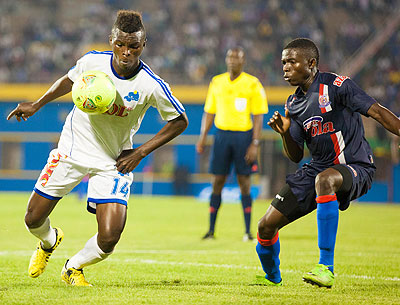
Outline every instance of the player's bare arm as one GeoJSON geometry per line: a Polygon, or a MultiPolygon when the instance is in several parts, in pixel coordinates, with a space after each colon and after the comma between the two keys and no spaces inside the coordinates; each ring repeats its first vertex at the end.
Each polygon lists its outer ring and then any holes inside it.
{"type": "Polygon", "coordinates": [[[287,109],[285,112],[285,116],[282,116],[277,110],[273,115],[269,121],[268,124],[272,129],[280,134],[282,138],[285,151],[289,159],[296,163],[300,162],[303,157],[303,151],[292,138],[289,131],[290,125],[291,124],[289,116],[289,112],[287,109]]]}
{"type": "Polygon", "coordinates": [[[210,113],[204,112],[202,119],[200,136],[198,141],[196,145],[196,152],[200,154],[204,152],[204,148],[206,141],[207,135],[213,124],[215,115],[210,113]]]}
{"type": "Polygon", "coordinates": [[[188,120],[186,114],[182,113],[180,116],[168,122],[155,136],[145,143],[137,148],[131,150],[123,151],[117,159],[116,166],[118,171],[124,174],[133,171],[137,166],[143,158],[159,147],[167,143],[179,135],[187,128],[188,124],[188,120]]]}
{"type": "Polygon", "coordinates": [[[378,103],[374,103],[370,108],[367,113],[384,127],[389,131],[398,136],[400,136],[400,119],[388,109],[378,103]]]}
{"type": "Polygon", "coordinates": [[[19,103],[17,107],[8,115],[7,120],[10,120],[14,115],[19,123],[22,120],[26,121],[29,117],[35,114],[41,107],[55,99],[69,93],[72,89],[73,82],[69,79],[67,75],[64,76],[57,80],[49,89],[46,93],[35,102],[25,102],[19,103]]]}
{"type": "Polygon", "coordinates": [[[248,148],[245,157],[246,163],[251,164],[255,162],[257,158],[258,152],[259,142],[261,135],[263,116],[262,114],[258,115],[254,115],[253,118],[253,135],[252,142],[248,148]]]}

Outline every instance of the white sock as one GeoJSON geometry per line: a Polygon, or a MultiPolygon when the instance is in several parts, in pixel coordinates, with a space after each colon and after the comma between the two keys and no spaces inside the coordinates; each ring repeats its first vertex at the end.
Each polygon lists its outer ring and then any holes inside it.
{"type": "Polygon", "coordinates": [[[67,263],[66,268],[71,268],[80,269],[87,266],[97,263],[107,258],[112,252],[108,253],[104,253],[100,248],[97,243],[97,238],[98,232],[93,237],[88,240],[83,249],[71,258],[67,263]]]}
{"type": "Polygon", "coordinates": [[[55,231],[50,224],[50,219],[47,217],[43,224],[39,227],[35,228],[30,228],[26,226],[29,232],[41,240],[43,249],[49,249],[55,245],[56,241],[56,235],[55,231]]]}

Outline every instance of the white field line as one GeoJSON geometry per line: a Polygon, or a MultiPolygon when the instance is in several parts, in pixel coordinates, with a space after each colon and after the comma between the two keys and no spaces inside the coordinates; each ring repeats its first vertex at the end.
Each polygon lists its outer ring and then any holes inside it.
{"type": "MultiPolygon", "coordinates": [[[[114,262],[141,264],[152,264],[176,266],[189,266],[211,268],[233,269],[248,270],[262,271],[261,267],[257,266],[236,265],[230,264],[212,264],[208,263],[186,262],[181,262],[147,259],[136,258],[120,259],[114,256],[107,259],[114,262]]],[[[209,251],[207,250],[193,251],[163,250],[134,250],[130,251],[122,251],[125,253],[152,254],[181,253],[209,254],[213,252],[221,252],[226,254],[231,253],[238,253],[238,251],[209,251]]],[[[400,277],[392,277],[370,276],[365,275],[343,274],[338,274],[334,274],[339,277],[367,280],[389,281],[400,282],[400,277]]],[[[33,251],[24,251],[0,251],[0,256],[26,256],[28,259],[31,255],[33,251]]],[[[299,270],[287,269],[281,269],[282,273],[293,273],[300,274],[299,270]]],[[[57,253],[62,254],[67,258],[66,251],[57,251],[57,253]]]]}
{"type": "MultiPolygon", "coordinates": [[[[161,261],[149,259],[140,259],[136,258],[128,259],[124,259],[110,258],[110,260],[123,262],[126,263],[154,264],[164,265],[181,266],[193,266],[197,267],[218,268],[230,269],[253,270],[258,271],[262,270],[261,267],[249,266],[241,265],[219,264],[196,263],[190,262],[181,262],[165,261],[161,261]]],[[[396,277],[379,277],[362,275],[334,274],[337,276],[357,279],[372,280],[400,281],[400,278],[396,277]]],[[[282,273],[299,273],[301,272],[291,269],[281,269],[282,273]]]]}

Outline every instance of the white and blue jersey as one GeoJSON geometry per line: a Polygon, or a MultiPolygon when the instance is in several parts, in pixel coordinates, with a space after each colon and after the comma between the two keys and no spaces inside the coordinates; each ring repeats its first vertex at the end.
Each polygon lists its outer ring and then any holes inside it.
{"type": "Polygon", "coordinates": [[[117,74],[112,65],[113,52],[109,51],[102,52],[92,51],[84,55],[68,73],[68,77],[74,82],[82,72],[96,70],[106,73],[114,82],[117,92],[116,100],[112,107],[105,114],[91,115],[87,114],[75,107],[69,114],[64,125],[58,146],[59,152],[77,161],[83,165],[100,169],[112,169],[115,165],[115,161],[121,152],[123,150],[132,148],[133,142],[132,138],[139,128],[146,111],[151,106],[156,108],[163,120],[169,121],[178,117],[184,112],[184,107],[173,95],[168,84],[155,74],[142,60],[137,69],[128,77],[122,77],[117,74]]]}
{"type": "Polygon", "coordinates": [[[106,73],[114,82],[117,92],[116,100],[110,109],[104,114],[89,115],[74,107],[66,119],[57,148],[50,153],[47,164],[42,171],[35,185],[34,191],[47,199],[58,200],[70,192],[85,176],[89,174],[88,191],[88,210],[94,214],[98,204],[109,203],[119,203],[127,206],[130,194],[130,187],[133,181],[133,173],[122,174],[118,172],[115,165],[117,158],[123,150],[132,148],[134,135],[138,130],[147,109],[151,106],[156,108],[163,120],[170,121],[181,115],[184,111],[182,104],[172,95],[169,85],[152,72],[148,66],[141,61],[137,69],[128,77],[121,77],[114,70],[112,64],[113,53],[92,51],[83,56],[68,73],[68,77],[74,82],[84,71],[97,70],[106,73]]]}

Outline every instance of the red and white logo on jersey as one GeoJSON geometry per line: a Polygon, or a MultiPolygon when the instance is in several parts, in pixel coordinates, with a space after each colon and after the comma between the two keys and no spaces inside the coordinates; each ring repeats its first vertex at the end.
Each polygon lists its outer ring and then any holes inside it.
{"type": "Polygon", "coordinates": [[[324,113],[328,112],[332,110],[331,103],[329,97],[328,85],[324,84],[320,84],[319,91],[319,106],[321,110],[322,113],[324,113]]]}
{"type": "Polygon", "coordinates": [[[326,122],[322,125],[323,119],[321,116],[314,116],[309,118],[303,122],[303,127],[305,131],[306,132],[310,131],[312,137],[318,136],[323,134],[330,133],[334,132],[335,130],[332,122],[326,122]]]}
{"type": "Polygon", "coordinates": [[[346,79],[350,79],[349,78],[348,76],[337,76],[333,83],[333,85],[338,86],[336,87],[341,87],[341,86],[346,79]]]}

